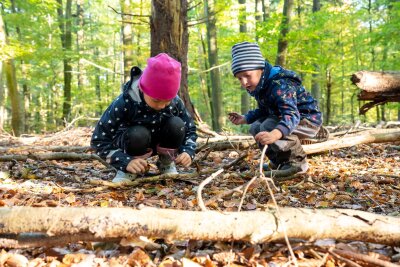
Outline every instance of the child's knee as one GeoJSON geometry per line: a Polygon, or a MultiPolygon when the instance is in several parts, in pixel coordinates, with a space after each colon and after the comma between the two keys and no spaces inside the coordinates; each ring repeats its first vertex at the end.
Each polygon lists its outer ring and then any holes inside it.
{"type": "Polygon", "coordinates": [[[162,139],[161,140],[160,145],[164,147],[174,148],[178,147],[183,143],[186,131],[185,128],[185,124],[181,118],[177,117],[172,117],[167,120],[162,128],[161,135],[162,139]]]}
{"type": "Polygon", "coordinates": [[[147,150],[151,145],[151,134],[149,130],[145,127],[136,125],[136,126],[131,127],[124,133],[124,137],[125,149],[129,155],[141,155],[141,153],[145,153],[147,150]]]}

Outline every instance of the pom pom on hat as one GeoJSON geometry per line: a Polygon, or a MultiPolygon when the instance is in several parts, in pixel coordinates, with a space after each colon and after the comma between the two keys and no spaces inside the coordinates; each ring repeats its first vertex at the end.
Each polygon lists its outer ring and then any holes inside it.
{"type": "Polygon", "coordinates": [[[235,44],[232,48],[232,61],[231,68],[234,76],[239,72],[251,70],[262,69],[265,67],[265,60],[261,53],[260,49],[257,43],[242,42],[235,44]]]}
{"type": "Polygon", "coordinates": [[[153,98],[161,100],[170,100],[174,98],[177,94],[179,90],[180,86],[181,76],[181,63],[164,53],[161,53],[156,56],[149,58],[147,61],[147,66],[140,77],[139,84],[140,89],[147,95],[153,98]]]}

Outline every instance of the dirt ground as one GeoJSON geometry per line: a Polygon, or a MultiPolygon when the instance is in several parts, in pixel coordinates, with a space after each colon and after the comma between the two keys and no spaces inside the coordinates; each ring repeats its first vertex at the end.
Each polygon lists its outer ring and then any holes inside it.
{"type": "MultiPolygon", "coordinates": [[[[169,209],[200,210],[196,198],[197,189],[206,176],[197,177],[188,180],[166,180],[120,189],[94,185],[89,181],[96,179],[111,181],[115,171],[95,159],[67,160],[63,159],[41,160],[31,155],[56,152],[47,150],[56,146],[81,147],[80,155],[93,153],[88,149],[92,128],[77,128],[50,135],[25,136],[17,138],[4,134],[0,136],[0,206],[5,208],[17,206],[44,207],[122,207],[140,208],[146,206],[169,209]],[[84,193],[72,189],[86,189],[84,193]],[[22,155],[28,159],[17,159],[22,155]]],[[[278,183],[274,195],[279,206],[318,209],[330,209],[341,208],[365,211],[377,214],[400,217],[400,142],[361,145],[334,150],[309,157],[310,170],[305,174],[290,180],[278,183]]],[[[111,242],[81,242],[48,247],[43,246],[31,248],[3,248],[0,254],[0,266],[280,266],[295,266],[285,243],[252,244],[244,242],[220,242],[185,240],[155,240],[145,241],[141,240],[126,246],[111,242]]],[[[291,240],[291,245],[297,259],[298,266],[391,266],[400,265],[400,247],[375,244],[360,241],[325,239],[312,242],[304,240],[291,240]],[[351,256],[338,252],[350,252],[351,256]]],[[[205,202],[247,182],[252,178],[259,165],[260,153],[257,148],[251,147],[246,150],[228,149],[221,151],[201,151],[197,154],[195,167],[187,169],[178,169],[182,172],[192,172],[198,170],[216,170],[238,158],[241,153],[248,152],[246,157],[205,186],[201,194],[205,202]]],[[[271,197],[265,185],[257,183],[250,187],[244,198],[243,211],[264,210],[272,205],[271,197]]],[[[223,211],[237,211],[242,195],[239,191],[209,202],[207,207],[212,210],[223,211]]],[[[158,173],[155,165],[156,157],[151,157],[150,172],[158,173]]]]}

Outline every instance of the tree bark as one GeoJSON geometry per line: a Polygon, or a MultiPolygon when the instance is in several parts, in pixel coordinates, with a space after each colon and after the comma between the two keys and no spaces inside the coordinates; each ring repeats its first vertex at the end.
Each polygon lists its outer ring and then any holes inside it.
{"type": "MultiPolygon", "coordinates": [[[[360,71],[353,74],[351,78],[352,83],[362,90],[369,92],[386,93],[390,93],[394,94],[397,93],[400,97],[400,72],[389,72],[367,71],[360,71]]],[[[372,100],[370,99],[360,99],[363,100],[372,100]]]]}
{"type": "Polygon", "coordinates": [[[162,1],[152,0],[152,14],[150,19],[151,41],[151,56],[154,56],[162,52],[167,53],[174,58],[179,61],[182,65],[181,86],[179,91],[179,95],[183,101],[188,111],[197,122],[202,120],[196,111],[194,106],[190,99],[188,88],[188,80],[187,82],[188,68],[187,58],[188,50],[188,40],[189,38],[187,26],[187,0],[170,0],[162,1]]]}
{"type": "Polygon", "coordinates": [[[60,236],[85,234],[84,238],[129,238],[141,236],[170,239],[219,240],[225,241],[238,240],[260,243],[283,240],[284,236],[284,226],[289,238],[297,238],[310,241],[329,238],[345,240],[355,240],[396,246],[400,245],[400,218],[373,214],[361,211],[342,209],[332,209],[320,210],[293,208],[280,208],[280,215],[279,219],[276,210],[245,212],[224,212],[210,211],[204,212],[149,208],[138,210],[127,208],[81,208],[59,207],[51,208],[13,207],[11,208],[0,208],[0,234],[5,235],[31,233],[45,233],[49,236],[60,236]],[[283,226],[281,222],[286,222],[283,226]]]}

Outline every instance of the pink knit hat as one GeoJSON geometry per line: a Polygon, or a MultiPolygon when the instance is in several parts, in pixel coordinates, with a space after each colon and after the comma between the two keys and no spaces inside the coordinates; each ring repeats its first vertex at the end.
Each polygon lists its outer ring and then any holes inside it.
{"type": "Polygon", "coordinates": [[[177,61],[164,53],[161,53],[156,56],[149,58],[147,61],[147,66],[140,77],[139,84],[140,89],[147,95],[153,98],[161,100],[171,100],[176,96],[178,91],[180,87],[181,75],[181,64],[177,61]]]}

